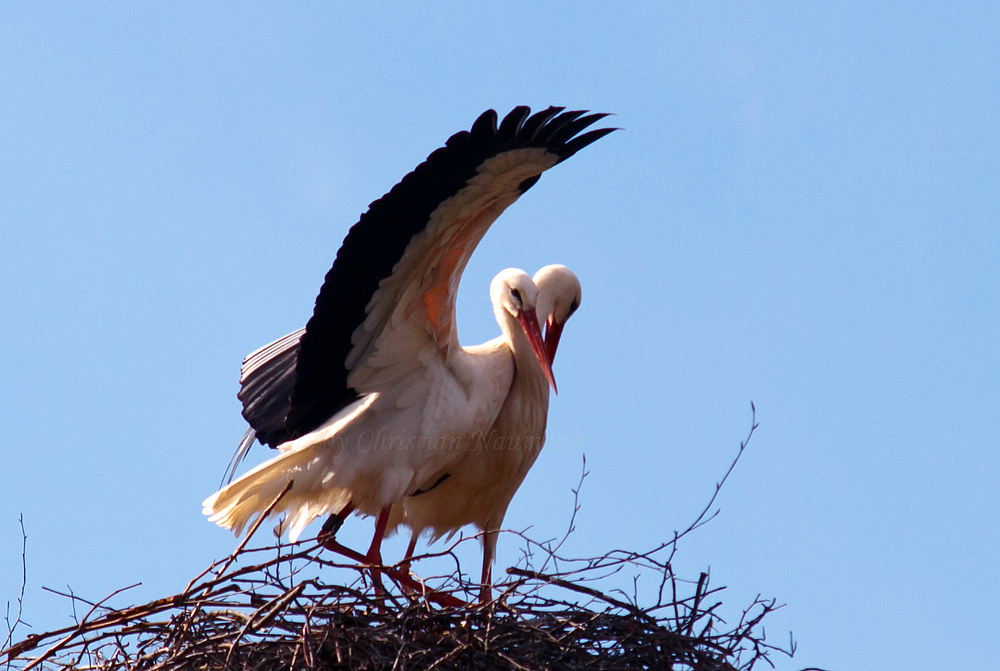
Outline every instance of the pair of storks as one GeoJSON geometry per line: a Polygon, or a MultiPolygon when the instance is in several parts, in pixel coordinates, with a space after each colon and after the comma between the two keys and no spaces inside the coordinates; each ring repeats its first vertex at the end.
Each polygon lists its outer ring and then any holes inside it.
{"type": "Polygon", "coordinates": [[[433,540],[471,523],[485,532],[481,599],[487,599],[497,536],[508,506],[544,442],[549,386],[556,389],[551,366],[564,324],[580,303],[580,284],[564,266],[546,266],[532,278],[521,270],[505,269],[491,281],[490,296],[503,335],[479,346],[461,347],[456,334],[455,303],[460,277],[476,246],[496,218],[550,168],[615,129],[584,130],[604,115],[550,108],[531,116],[528,107],[517,107],[499,125],[492,109],[481,115],[469,130],[457,133],[369,208],[347,235],[324,282],[307,326],[253,353],[244,361],[240,397],[250,429],[241,445],[236,464],[255,439],[278,449],[280,454],[235,480],[203,503],[210,520],[239,533],[266,512],[286,515],[281,527],[294,543],[307,525],[321,515],[331,515],[326,529],[334,530],[350,512],[377,517],[375,534],[365,561],[379,566],[381,538],[400,524],[412,529],[408,560],[422,531],[429,530],[433,540]]]}

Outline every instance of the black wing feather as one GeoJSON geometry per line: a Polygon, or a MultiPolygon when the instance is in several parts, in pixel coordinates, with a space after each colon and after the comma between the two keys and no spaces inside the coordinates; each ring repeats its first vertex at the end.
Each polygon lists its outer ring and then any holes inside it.
{"type": "Polygon", "coordinates": [[[574,138],[564,145],[564,154],[560,160],[565,160],[573,155],[577,152],[601,138],[620,128],[606,128],[594,130],[574,138]]]}
{"type": "Polygon", "coordinates": [[[514,109],[503,119],[494,137],[491,141],[491,148],[498,153],[509,149],[509,144],[515,141],[515,137],[530,113],[530,108],[522,106],[514,109]]]}
{"type": "Polygon", "coordinates": [[[537,140],[537,134],[540,129],[552,119],[566,108],[560,107],[548,107],[550,108],[537,113],[529,118],[522,126],[521,133],[529,143],[535,143],[537,140]]]}
{"type": "Polygon", "coordinates": [[[549,141],[556,144],[563,145],[583,130],[602,118],[608,114],[591,114],[568,122],[550,136],[549,141]]]}
{"type": "Polygon", "coordinates": [[[300,341],[304,331],[298,330],[249,355],[244,361],[241,378],[241,388],[238,396],[243,406],[242,415],[254,431],[257,439],[260,443],[275,447],[289,439],[285,424],[296,379],[295,375],[300,341]]]}
{"type": "Polygon", "coordinates": [[[551,142],[551,138],[566,125],[572,122],[585,113],[584,111],[568,111],[560,114],[542,127],[539,131],[536,137],[536,142],[551,142]]]}

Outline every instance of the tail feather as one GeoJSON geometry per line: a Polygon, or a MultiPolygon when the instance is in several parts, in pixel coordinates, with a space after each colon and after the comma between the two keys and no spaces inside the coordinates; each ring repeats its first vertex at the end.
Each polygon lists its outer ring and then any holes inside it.
{"type": "Polygon", "coordinates": [[[302,449],[286,452],[262,464],[208,498],[203,502],[203,512],[209,516],[209,520],[234,531],[238,536],[266,511],[290,481],[294,484],[272,510],[271,517],[286,512],[287,517],[282,527],[288,529],[290,542],[295,542],[308,524],[316,518],[331,511],[340,511],[350,500],[350,493],[341,488],[322,486],[328,470],[317,463],[325,451],[314,445],[302,449]]]}

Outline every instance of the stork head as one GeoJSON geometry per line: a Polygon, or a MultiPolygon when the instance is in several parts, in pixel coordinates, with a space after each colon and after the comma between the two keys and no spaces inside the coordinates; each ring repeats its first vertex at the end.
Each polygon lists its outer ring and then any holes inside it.
{"type": "Polygon", "coordinates": [[[498,274],[491,283],[490,293],[497,319],[510,340],[512,334],[508,332],[508,325],[512,321],[516,323],[528,342],[548,383],[556,390],[556,385],[536,312],[539,291],[534,282],[524,271],[516,269],[507,269],[498,274]]]}
{"type": "Polygon", "coordinates": [[[547,358],[551,367],[553,362],[564,325],[580,305],[582,298],[581,284],[575,274],[563,265],[549,265],[539,270],[535,275],[533,280],[538,289],[537,313],[546,321],[545,341],[547,358]]]}

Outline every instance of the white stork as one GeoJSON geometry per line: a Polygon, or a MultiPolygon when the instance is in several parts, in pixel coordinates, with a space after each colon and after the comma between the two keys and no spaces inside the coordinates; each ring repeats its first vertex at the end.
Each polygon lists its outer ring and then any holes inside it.
{"type": "Polygon", "coordinates": [[[468,132],[459,132],[370,208],[349,232],[317,298],[315,310],[304,331],[289,335],[256,359],[259,364],[245,379],[241,393],[245,416],[261,442],[279,446],[281,453],[220,490],[203,503],[210,520],[241,533],[292,481],[292,486],[270,513],[286,513],[290,540],[296,540],[306,525],[320,515],[348,509],[379,517],[368,560],[380,564],[379,547],[391,507],[461,459],[476,435],[490,429],[508,394],[517,369],[534,365],[551,381],[551,370],[535,315],[536,286],[526,274],[505,270],[491,284],[491,298],[504,338],[479,347],[461,348],[456,335],[454,305],[461,274],[474,249],[493,221],[548,169],[615,129],[608,128],[579,133],[605,115],[549,109],[531,116],[527,107],[518,107],[498,125],[492,109],[480,116],[468,132]]]}
{"type": "MultiPolygon", "coordinates": [[[[491,572],[498,536],[507,508],[544,445],[549,396],[547,379],[539,366],[517,367],[511,388],[493,425],[460,460],[445,473],[440,474],[424,488],[410,495],[393,508],[388,531],[403,523],[413,530],[405,560],[411,559],[418,537],[429,530],[431,543],[446,535],[453,536],[463,525],[474,525],[484,532],[481,601],[490,600],[491,572]]],[[[554,358],[563,326],[581,303],[581,287],[577,278],[566,266],[550,265],[540,270],[533,279],[538,289],[537,315],[546,321],[546,346],[550,364],[554,358]]]]}

